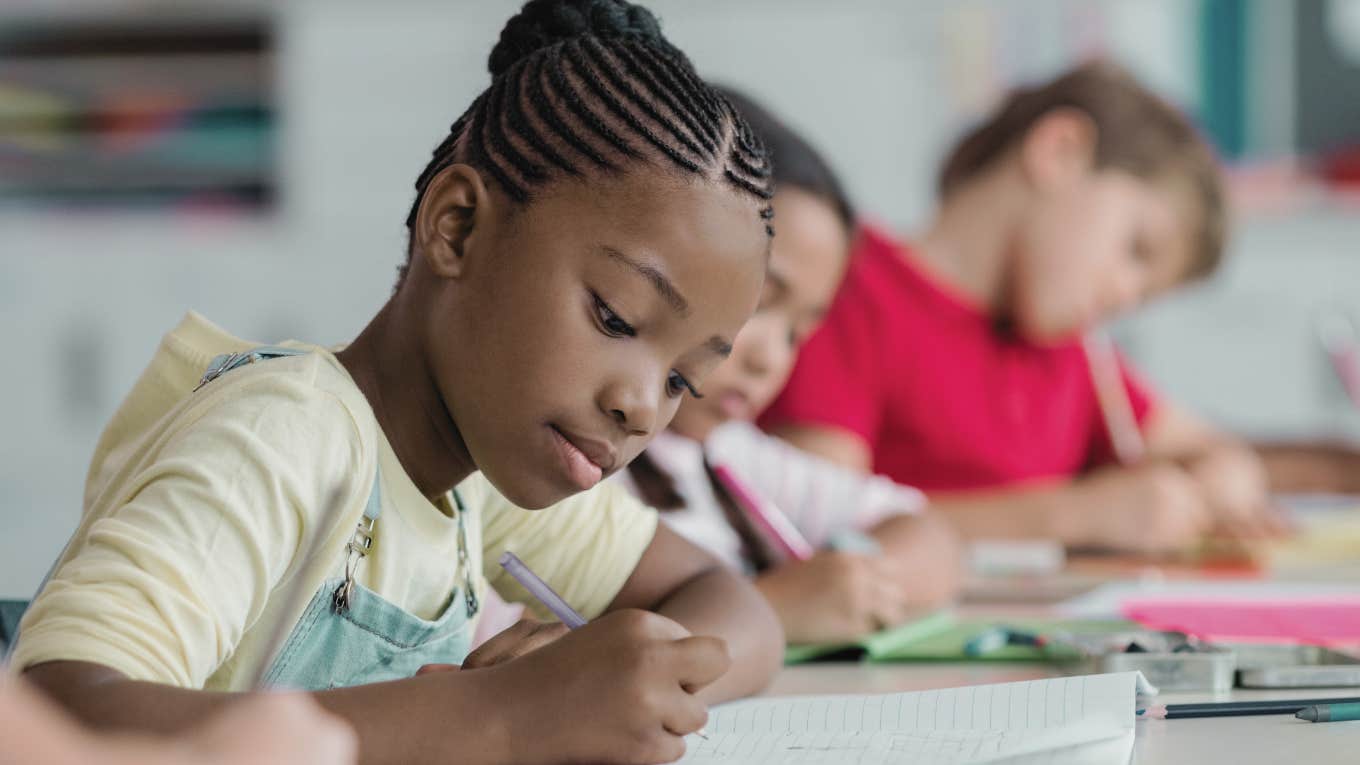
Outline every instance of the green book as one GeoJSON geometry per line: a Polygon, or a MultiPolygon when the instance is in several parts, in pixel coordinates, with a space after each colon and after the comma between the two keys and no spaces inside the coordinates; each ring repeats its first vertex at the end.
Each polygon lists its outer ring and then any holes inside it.
{"type": "Polygon", "coordinates": [[[858,660],[881,661],[914,642],[948,629],[954,624],[953,613],[948,611],[939,611],[886,630],[871,634],[852,642],[790,645],[786,648],[785,664],[798,664],[816,660],[823,661],[845,661],[858,660]]]}
{"type": "Polygon", "coordinates": [[[1066,663],[1082,658],[1080,650],[1060,640],[1064,634],[1075,637],[1107,635],[1114,636],[1139,631],[1138,624],[1121,620],[971,618],[957,621],[948,628],[898,646],[891,654],[879,661],[964,661],[1066,663]],[[1047,647],[1028,645],[1006,645],[981,655],[969,656],[964,649],[968,642],[982,633],[1000,626],[1049,637],[1051,641],[1047,647]]]}
{"type": "Polygon", "coordinates": [[[1120,620],[970,618],[958,619],[949,612],[939,612],[918,620],[868,636],[854,643],[840,644],[790,646],[786,649],[785,664],[794,664],[812,661],[845,661],[898,662],[963,661],[1065,663],[1081,658],[1076,649],[1058,640],[1043,648],[1025,645],[1006,645],[980,656],[970,656],[965,651],[965,645],[980,633],[1002,626],[1053,637],[1065,634],[1075,636],[1118,635],[1139,630],[1136,624],[1120,620]]]}

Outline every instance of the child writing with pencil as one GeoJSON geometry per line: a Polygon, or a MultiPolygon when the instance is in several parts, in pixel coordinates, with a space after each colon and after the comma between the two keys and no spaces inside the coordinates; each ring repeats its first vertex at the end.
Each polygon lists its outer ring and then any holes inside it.
{"type": "Polygon", "coordinates": [[[1113,64],[1097,62],[1081,66],[1040,87],[1019,90],[951,151],[940,177],[940,208],[926,231],[909,246],[870,226],[862,231],[846,278],[820,332],[808,341],[783,392],[762,418],[763,426],[803,448],[856,469],[871,470],[930,492],[942,514],[968,536],[1054,538],[1074,546],[1159,551],[1183,548],[1214,528],[1248,536],[1275,531],[1260,463],[1247,448],[1151,391],[1121,359],[1093,365],[1081,337],[1102,322],[1215,270],[1224,249],[1225,205],[1220,174],[1210,149],[1182,115],[1113,64]],[[1134,444],[1130,464],[1117,464],[1116,442],[1134,444]],[[1126,417],[1107,419],[1102,400],[1124,410],[1126,417]]]}
{"type": "Polygon", "coordinates": [[[395,293],[356,339],[338,352],[299,343],[257,348],[192,315],[170,334],[100,439],[87,480],[85,513],[74,537],[21,623],[13,665],[82,720],[100,727],[169,732],[188,728],[257,683],[304,689],[356,729],[362,763],[653,763],[677,759],[706,718],[706,705],[762,689],[779,666],[783,642],[777,619],[754,587],[666,527],[618,486],[599,482],[635,458],[725,356],[760,297],[772,234],[769,168],[764,149],[734,108],[700,78],[646,9],[621,0],[531,0],[508,22],[490,56],[491,85],[459,117],[416,182],[408,254],[395,293]],[[495,562],[512,550],[590,623],[570,632],[513,631],[466,655],[487,582],[511,601],[531,599],[495,562]],[[289,629],[278,647],[269,638],[280,623],[289,629]],[[457,671],[420,671],[439,664],[462,664],[457,671]]]}
{"type": "Polygon", "coordinates": [[[919,491],[815,457],[761,432],[749,421],[779,392],[803,341],[821,319],[844,272],[854,222],[853,210],[835,173],[812,146],[763,107],[740,94],[724,90],[771,152],[776,192],[772,202],[779,224],[759,308],[735,340],[732,354],[709,378],[704,399],[683,401],[670,427],[619,477],[650,505],[663,509],[662,519],[684,536],[709,550],[731,567],[754,573],[756,585],[776,609],[790,643],[813,643],[852,639],[902,621],[911,611],[940,606],[951,598],[958,588],[959,548],[945,522],[921,512],[925,499],[919,491]],[[748,516],[742,498],[723,483],[723,470],[771,503],[773,513],[787,513],[792,535],[822,549],[803,560],[803,552],[784,553],[748,516]],[[870,545],[845,543],[863,539],[870,545]]]}

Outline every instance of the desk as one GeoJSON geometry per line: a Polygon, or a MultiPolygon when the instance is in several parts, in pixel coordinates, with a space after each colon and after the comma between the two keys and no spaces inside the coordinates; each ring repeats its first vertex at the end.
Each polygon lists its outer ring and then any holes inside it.
{"type": "MultiPolygon", "coordinates": [[[[1286,715],[1145,721],[1137,723],[1134,756],[1134,765],[1206,765],[1217,763],[1236,765],[1321,765],[1360,763],[1360,722],[1311,724],[1286,715]]],[[[968,685],[1022,681],[1054,676],[1053,672],[1042,665],[942,663],[864,665],[846,663],[806,665],[784,668],[768,692],[774,695],[799,695],[849,693],[886,693],[968,685]]],[[[1311,698],[1360,695],[1355,689],[1251,690],[1236,689],[1226,696],[1215,697],[1204,693],[1165,693],[1157,699],[1162,703],[1291,698],[1311,698]]]]}

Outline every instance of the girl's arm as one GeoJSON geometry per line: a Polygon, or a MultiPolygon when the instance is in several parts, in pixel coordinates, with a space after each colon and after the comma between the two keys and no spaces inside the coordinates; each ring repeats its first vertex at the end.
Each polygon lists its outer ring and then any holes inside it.
{"type": "Polygon", "coordinates": [[[608,609],[642,609],[656,612],[677,622],[695,635],[714,636],[725,640],[733,668],[718,681],[701,691],[699,695],[706,703],[715,703],[756,693],[767,686],[782,664],[784,637],[778,620],[770,606],[753,586],[740,575],[727,569],[709,554],[672,531],[665,524],[659,524],[655,536],[634,571],[608,609]]]}
{"type": "Polygon", "coordinates": [[[833,426],[803,425],[785,425],[772,429],[772,434],[787,441],[800,449],[851,469],[868,473],[872,466],[872,455],[868,444],[858,435],[848,430],[833,426]]]}
{"type": "MultiPolygon", "coordinates": [[[[677,760],[684,752],[683,736],[700,728],[706,720],[704,699],[696,697],[724,676],[730,664],[721,639],[691,636],[671,620],[633,609],[605,616],[517,660],[482,669],[424,673],[412,678],[312,693],[316,701],[349,724],[358,735],[360,762],[366,765],[444,763],[452,761],[473,765],[511,762],[541,765],[562,762],[657,762],[677,760]]],[[[194,728],[240,695],[207,692],[133,680],[107,667],[86,662],[56,661],[29,667],[27,677],[91,726],[175,734],[194,728]]],[[[674,614],[685,620],[687,600],[704,600],[692,612],[705,617],[723,598],[698,586],[702,577],[678,589],[674,614]]],[[[749,603],[728,604],[750,609],[749,603]]]]}
{"type": "MultiPolygon", "coordinates": [[[[312,695],[321,705],[350,724],[359,736],[362,763],[404,763],[434,762],[447,758],[449,742],[456,739],[460,762],[489,763],[506,760],[505,723],[498,708],[477,696],[491,692],[477,672],[430,675],[403,681],[321,692],[312,695]]],[[[130,731],[185,737],[243,698],[242,694],[217,693],[133,680],[108,667],[87,662],[59,661],[29,667],[24,676],[91,728],[106,731],[130,731]]],[[[259,732],[248,732],[255,739],[259,732]]]]}

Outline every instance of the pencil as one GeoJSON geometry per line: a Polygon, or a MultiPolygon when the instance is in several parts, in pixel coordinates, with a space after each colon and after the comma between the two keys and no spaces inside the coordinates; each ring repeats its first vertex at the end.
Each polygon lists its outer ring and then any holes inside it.
{"type": "Polygon", "coordinates": [[[1138,715],[1152,719],[1165,719],[1287,714],[1294,715],[1308,707],[1333,704],[1352,703],[1360,703],[1360,698],[1337,698],[1223,702],[1213,703],[1195,703],[1164,705],[1157,705],[1138,711],[1138,715]]]}
{"type": "Polygon", "coordinates": [[[1129,465],[1139,462],[1147,451],[1120,368],[1119,361],[1112,341],[1107,334],[1099,330],[1093,330],[1084,337],[1083,345],[1097,398],[1116,459],[1122,464],[1129,465]]]}
{"type": "Polygon", "coordinates": [[[793,560],[803,561],[812,557],[815,550],[792,522],[779,509],[759,495],[742,481],[727,467],[715,464],[712,468],[713,474],[740,507],[777,545],[783,553],[793,560]]]}

